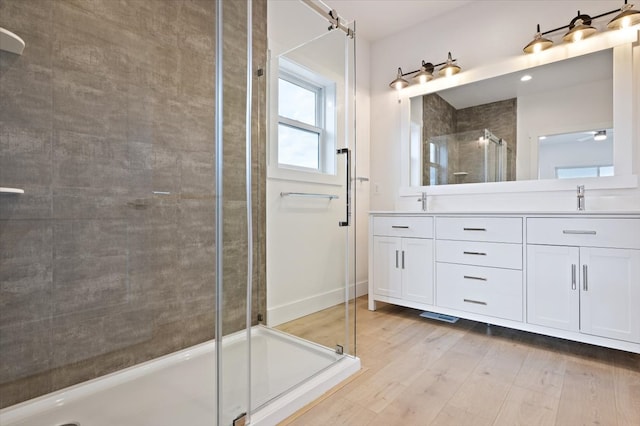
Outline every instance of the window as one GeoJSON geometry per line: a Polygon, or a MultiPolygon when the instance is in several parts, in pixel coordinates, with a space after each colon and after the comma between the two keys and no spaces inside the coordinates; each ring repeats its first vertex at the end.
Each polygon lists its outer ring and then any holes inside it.
{"type": "Polygon", "coordinates": [[[323,88],[304,81],[289,73],[281,72],[278,83],[279,104],[278,109],[279,118],[278,125],[278,165],[290,166],[311,169],[320,171],[322,167],[321,161],[323,132],[323,88]]]}
{"type": "Polygon", "coordinates": [[[278,81],[278,109],[277,162],[279,168],[291,169],[304,172],[314,172],[328,174],[333,173],[335,166],[335,157],[334,153],[335,141],[335,114],[333,105],[335,105],[335,86],[324,78],[290,61],[281,60],[278,81]]]}
{"type": "Polygon", "coordinates": [[[446,167],[447,159],[447,149],[445,144],[440,144],[432,142],[429,142],[429,155],[427,167],[428,167],[428,185],[438,185],[447,183],[446,176],[447,171],[446,167]]]}
{"type": "Polygon", "coordinates": [[[585,167],[556,167],[556,177],[560,179],[571,178],[584,178],[589,177],[612,176],[614,170],[613,166],[589,166],[585,167]]]}

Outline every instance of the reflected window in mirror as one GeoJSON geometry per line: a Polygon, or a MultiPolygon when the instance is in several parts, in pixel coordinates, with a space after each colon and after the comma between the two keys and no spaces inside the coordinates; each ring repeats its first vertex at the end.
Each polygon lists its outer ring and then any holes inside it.
{"type": "Polygon", "coordinates": [[[607,129],[594,129],[576,132],[572,132],[549,135],[542,135],[538,137],[538,179],[556,179],[614,176],[613,157],[614,131],[611,127],[607,129]]]}

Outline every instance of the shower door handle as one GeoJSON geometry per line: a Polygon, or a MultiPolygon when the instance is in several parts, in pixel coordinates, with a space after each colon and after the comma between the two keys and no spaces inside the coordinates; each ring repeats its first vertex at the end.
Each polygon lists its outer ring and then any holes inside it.
{"type": "Polygon", "coordinates": [[[342,227],[346,226],[350,226],[351,212],[351,171],[350,167],[351,159],[351,151],[347,148],[342,148],[337,150],[337,154],[346,154],[346,221],[339,221],[339,226],[342,227]]]}

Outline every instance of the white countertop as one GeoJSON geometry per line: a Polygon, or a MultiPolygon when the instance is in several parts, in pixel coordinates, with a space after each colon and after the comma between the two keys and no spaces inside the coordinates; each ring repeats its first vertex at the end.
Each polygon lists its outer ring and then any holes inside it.
{"type": "Polygon", "coordinates": [[[640,216],[640,211],[588,211],[540,211],[536,212],[528,211],[425,211],[395,211],[369,211],[369,215],[423,215],[434,216],[463,215],[500,216],[505,215],[528,216],[557,216],[561,215],[578,216],[618,216],[622,215],[631,216],[640,216]]]}

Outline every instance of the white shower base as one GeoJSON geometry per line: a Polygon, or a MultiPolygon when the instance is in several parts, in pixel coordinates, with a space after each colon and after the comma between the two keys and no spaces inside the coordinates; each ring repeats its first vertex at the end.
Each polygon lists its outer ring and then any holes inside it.
{"type": "MultiPolygon", "coordinates": [[[[84,426],[173,426],[177,425],[202,426],[215,426],[216,399],[215,394],[215,341],[202,344],[10,407],[0,410],[0,423],[4,426],[55,426],[74,422],[84,426]]],[[[360,362],[358,358],[336,355],[332,350],[262,326],[252,328],[252,408],[260,407],[251,416],[251,425],[274,425],[359,370],[360,362]]],[[[240,411],[234,407],[246,405],[246,360],[243,355],[246,347],[246,332],[240,332],[223,339],[223,373],[224,388],[223,403],[225,413],[236,414],[240,411]]],[[[226,418],[223,423],[231,425],[232,418],[226,418]]]]}

